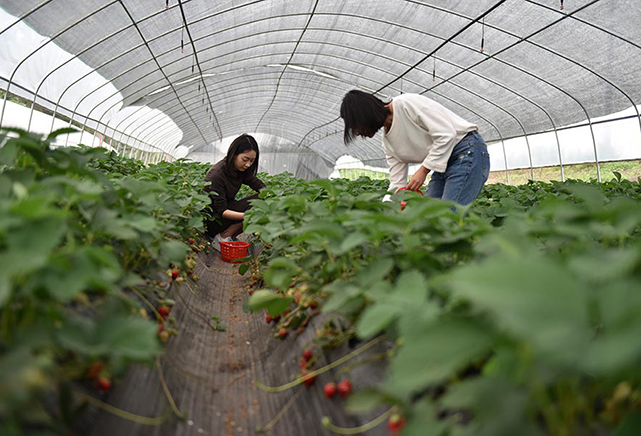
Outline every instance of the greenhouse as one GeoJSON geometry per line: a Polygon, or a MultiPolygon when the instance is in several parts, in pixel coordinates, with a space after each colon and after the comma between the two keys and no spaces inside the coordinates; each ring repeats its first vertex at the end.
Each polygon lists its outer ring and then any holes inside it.
{"type": "Polygon", "coordinates": [[[641,112],[641,2],[630,0],[219,0],[0,0],[0,435],[237,435],[308,436],[342,434],[421,436],[474,435],[641,435],[641,112]]]}

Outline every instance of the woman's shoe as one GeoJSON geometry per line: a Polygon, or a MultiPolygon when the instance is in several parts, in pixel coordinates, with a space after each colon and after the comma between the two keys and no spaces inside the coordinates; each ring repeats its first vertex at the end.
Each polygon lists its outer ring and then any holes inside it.
{"type": "Polygon", "coordinates": [[[218,251],[219,252],[221,251],[220,244],[220,242],[228,242],[232,241],[232,238],[231,237],[227,237],[225,238],[220,236],[220,234],[218,234],[214,237],[214,241],[213,245],[214,249],[218,251]]]}

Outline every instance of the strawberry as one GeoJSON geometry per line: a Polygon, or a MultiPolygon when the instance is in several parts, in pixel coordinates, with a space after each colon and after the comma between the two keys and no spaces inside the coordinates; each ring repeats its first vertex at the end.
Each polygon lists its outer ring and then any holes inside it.
{"type": "Polygon", "coordinates": [[[171,273],[172,275],[172,279],[174,279],[175,280],[178,276],[179,275],[179,271],[177,269],[173,269],[171,273]]]}
{"type": "Polygon", "coordinates": [[[94,379],[99,376],[103,369],[103,364],[100,362],[96,362],[91,365],[91,366],[88,371],[88,376],[90,379],[94,379]]]}
{"type": "Polygon", "coordinates": [[[189,238],[189,244],[192,245],[196,242],[194,238],[189,238]]]}
{"type": "Polygon", "coordinates": [[[314,375],[310,376],[308,372],[309,371],[303,370],[301,374],[304,378],[305,376],[304,382],[305,386],[310,387],[314,382],[316,378],[316,376],[314,375]]]}
{"type": "Polygon", "coordinates": [[[278,332],[278,337],[282,339],[283,339],[288,335],[288,331],[285,329],[280,329],[278,332]]]}
{"type": "Polygon", "coordinates": [[[169,314],[171,312],[171,308],[164,305],[158,308],[158,313],[164,318],[166,318],[169,314]]]}
{"type": "Polygon", "coordinates": [[[172,279],[169,279],[168,282],[170,285],[174,282],[173,281],[172,279]]]}
{"type": "Polygon", "coordinates": [[[332,382],[325,384],[324,388],[323,388],[325,396],[328,398],[332,398],[336,393],[337,391],[336,384],[332,382]]]}
{"type": "Polygon", "coordinates": [[[163,323],[159,323],[158,325],[158,329],[157,333],[162,333],[160,332],[164,331],[164,325],[163,323]]]}
{"type": "Polygon", "coordinates": [[[308,363],[308,361],[304,359],[301,359],[300,364],[301,369],[305,369],[307,367],[308,363]]]}
{"type": "Polygon", "coordinates": [[[274,322],[278,322],[281,318],[281,315],[278,315],[274,317],[273,320],[274,322]]]}
{"type": "Polygon", "coordinates": [[[105,392],[110,390],[112,385],[110,380],[108,378],[104,377],[98,377],[97,381],[97,385],[98,389],[105,392]]]}
{"type": "Polygon", "coordinates": [[[159,338],[162,343],[166,343],[169,337],[169,333],[167,331],[163,331],[158,334],[159,338]]]}
{"type": "Polygon", "coordinates": [[[308,361],[312,359],[313,355],[312,351],[308,349],[305,349],[303,353],[303,359],[307,360],[308,361]]]}
{"type": "Polygon", "coordinates": [[[254,283],[251,282],[250,281],[249,286],[250,289],[254,287],[254,283]]]}
{"type": "Polygon", "coordinates": [[[403,429],[406,423],[406,419],[398,414],[394,414],[388,419],[387,426],[390,431],[391,435],[394,436],[398,435],[403,429]]]}
{"type": "Polygon", "coordinates": [[[268,313],[266,316],[266,323],[268,323],[268,324],[272,322],[273,319],[272,318],[268,313]]]}
{"type": "Polygon", "coordinates": [[[337,386],[337,389],[341,397],[345,398],[351,394],[352,390],[352,386],[349,380],[345,379],[345,380],[340,381],[337,386]]]}
{"type": "Polygon", "coordinates": [[[253,295],[253,291],[254,293],[253,289],[250,288],[248,291],[248,293],[250,296],[253,295]]]}

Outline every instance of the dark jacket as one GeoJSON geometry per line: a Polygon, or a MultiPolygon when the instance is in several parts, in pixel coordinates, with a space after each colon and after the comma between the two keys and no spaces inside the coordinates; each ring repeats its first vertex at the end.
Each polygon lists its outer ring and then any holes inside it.
{"type": "Polygon", "coordinates": [[[259,191],[267,186],[262,181],[254,175],[246,172],[237,171],[236,169],[227,169],[225,165],[225,160],[223,159],[211,167],[208,171],[205,177],[205,181],[211,183],[204,188],[205,192],[215,192],[219,195],[210,195],[212,208],[215,214],[221,216],[224,211],[229,209],[228,204],[236,199],[234,198],[243,184],[250,186],[253,190],[259,191]]]}

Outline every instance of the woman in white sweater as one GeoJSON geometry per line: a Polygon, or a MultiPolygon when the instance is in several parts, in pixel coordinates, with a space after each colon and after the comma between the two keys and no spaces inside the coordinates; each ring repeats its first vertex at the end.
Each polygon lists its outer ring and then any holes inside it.
{"type": "Polygon", "coordinates": [[[351,90],[343,98],[340,114],[345,124],[344,140],[346,144],[352,141],[358,136],[373,137],[380,129],[384,128],[382,144],[390,170],[390,191],[403,187],[417,191],[424,183],[428,173],[433,172],[426,193],[430,197],[453,201],[462,205],[467,205],[476,199],[489,175],[489,156],[485,142],[478,132],[478,127],[455,114],[440,104],[424,96],[416,94],[403,94],[386,103],[371,94],[358,90],[351,90]],[[422,163],[408,184],[408,163],[422,163]]]}

